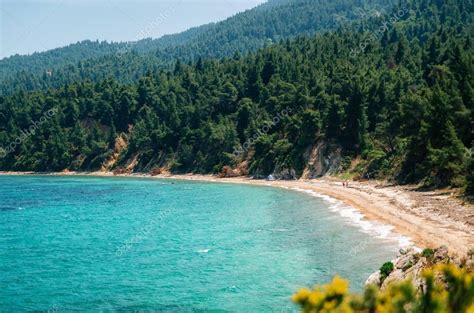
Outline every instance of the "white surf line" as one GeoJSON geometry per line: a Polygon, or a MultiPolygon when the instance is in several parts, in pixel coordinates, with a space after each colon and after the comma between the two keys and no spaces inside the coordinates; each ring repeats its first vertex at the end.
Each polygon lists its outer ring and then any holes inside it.
{"type": "Polygon", "coordinates": [[[356,225],[361,231],[377,238],[384,239],[397,242],[400,248],[406,248],[410,247],[416,250],[423,251],[419,247],[415,245],[410,237],[399,234],[393,231],[395,227],[392,225],[376,221],[367,220],[360,210],[348,205],[342,201],[315,191],[298,187],[292,187],[277,185],[268,182],[257,184],[247,181],[239,181],[225,180],[221,181],[214,179],[211,180],[207,179],[197,178],[196,181],[203,181],[220,183],[241,184],[255,186],[275,187],[299,192],[303,192],[311,196],[320,198],[329,203],[330,203],[329,208],[332,211],[337,213],[352,225],[356,225]]]}
{"type": "Polygon", "coordinates": [[[409,237],[393,232],[394,226],[380,222],[367,220],[360,210],[348,205],[341,201],[334,198],[317,192],[312,190],[296,187],[279,186],[282,188],[302,192],[314,197],[320,198],[329,203],[329,209],[338,214],[351,224],[357,226],[361,231],[377,238],[385,239],[397,242],[399,247],[402,248],[412,247],[416,249],[421,249],[415,245],[409,237]]]}

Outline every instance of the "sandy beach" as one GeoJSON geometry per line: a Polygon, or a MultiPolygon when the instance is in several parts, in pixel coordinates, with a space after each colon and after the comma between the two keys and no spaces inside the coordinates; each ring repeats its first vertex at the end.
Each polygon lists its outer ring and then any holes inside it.
{"type": "MultiPolygon", "coordinates": [[[[450,190],[419,191],[413,186],[394,186],[375,181],[363,182],[349,182],[348,187],[344,187],[341,180],[331,177],[325,177],[311,180],[275,181],[257,180],[245,177],[225,178],[209,175],[164,175],[152,176],[148,174],[117,175],[117,176],[138,177],[145,177],[157,179],[167,178],[226,183],[232,183],[271,186],[306,191],[311,191],[337,199],[360,211],[368,221],[376,221],[393,226],[395,233],[408,237],[419,248],[445,246],[452,252],[461,255],[466,254],[470,248],[474,248],[474,205],[463,202],[455,197],[450,190]]],[[[63,172],[47,174],[51,175],[72,176],[76,175],[85,176],[115,176],[109,172],[95,172],[87,173],[63,172]]],[[[1,172],[0,175],[29,175],[35,173],[1,172]]]]}

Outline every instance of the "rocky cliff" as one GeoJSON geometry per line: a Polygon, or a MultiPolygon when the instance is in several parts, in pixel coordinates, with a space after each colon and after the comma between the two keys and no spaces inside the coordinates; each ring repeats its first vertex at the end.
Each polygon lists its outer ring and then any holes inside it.
{"type": "MultiPolygon", "coordinates": [[[[461,257],[449,254],[447,248],[443,246],[436,249],[425,249],[421,251],[413,249],[401,249],[399,254],[396,259],[383,265],[380,270],[370,275],[366,282],[366,285],[375,285],[382,290],[386,290],[389,285],[396,282],[400,282],[406,280],[410,280],[419,293],[426,291],[425,280],[422,275],[423,270],[444,264],[453,264],[461,268],[465,268],[468,273],[474,271],[474,249],[470,250],[467,256],[461,257]]],[[[439,282],[443,282],[441,276],[435,278],[439,282]]]]}

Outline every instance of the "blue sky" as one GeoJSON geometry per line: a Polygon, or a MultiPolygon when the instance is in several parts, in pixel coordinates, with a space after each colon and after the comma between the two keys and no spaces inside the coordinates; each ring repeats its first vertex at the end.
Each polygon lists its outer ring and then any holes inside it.
{"type": "Polygon", "coordinates": [[[165,34],[176,33],[187,29],[191,27],[222,20],[239,12],[265,2],[264,0],[144,0],[0,0],[0,58],[17,54],[30,54],[36,51],[43,51],[87,39],[95,40],[122,41],[141,39],[145,37],[157,38],[165,34]]]}

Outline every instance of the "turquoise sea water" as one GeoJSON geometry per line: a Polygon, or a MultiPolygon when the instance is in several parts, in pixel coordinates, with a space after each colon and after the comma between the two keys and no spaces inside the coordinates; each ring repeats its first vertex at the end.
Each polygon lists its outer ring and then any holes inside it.
{"type": "Polygon", "coordinates": [[[352,290],[360,290],[367,276],[396,254],[397,241],[373,237],[348,219],[328,209],[331,204],[325,200],[294,191],[267,187],[152,179],[26,176],[0,176],[0,312],[35,310],[55,312],[82,311],[129,311],[152,310],[160,312],[223,311],[262,312],[295,310],[289,298],[299,287],[328,282],[336,273],[350,279],[352,290]]]}

